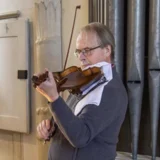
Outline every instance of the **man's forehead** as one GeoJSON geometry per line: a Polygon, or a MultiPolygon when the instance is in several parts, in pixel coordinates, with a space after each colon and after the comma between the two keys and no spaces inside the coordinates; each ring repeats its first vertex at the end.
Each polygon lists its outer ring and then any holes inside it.
{"type": "Polygon", "coordinates": [[[96,34],[92,32],[86,33],[88,32],[80,32],[77,38],[77,41],[78,43],[82,41],[83,43],[92,44],[92,43],[97,44],[98,43],[98,39],[96,34]]]}

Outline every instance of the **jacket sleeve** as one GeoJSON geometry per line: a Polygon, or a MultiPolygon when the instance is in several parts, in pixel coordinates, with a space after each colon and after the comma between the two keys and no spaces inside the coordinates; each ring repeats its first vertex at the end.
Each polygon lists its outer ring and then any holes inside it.
{"type": "Polygon", "coordinates": [[[53,118],[52,116],[51,121],[51,122],[55,129],[54,130],[51,135],[51,137],[55,137],[54,136],[56,132],[58,127],[53,118]]]}
{"type": "Polygon", "coordinates": [[[104,88],[104,89],[101,100],[100,105],[98,106],[91,104],[86,105],[78,116],[75,116],[73,113],[60,96],[55,102],[51,103],[50,108],[54,119],[59,128],[66,138],[71,144],[73,146],[77,148],[80,148],[85,146],[98,134],[111,124],[113,120],[117,117],[119,112],[122,111],[121,108],[122,105],[127,105],[123,103],[124,96],[123,98],[123,96],[118,89],[110,87],[106,87],[108,88],[104,88]]]}

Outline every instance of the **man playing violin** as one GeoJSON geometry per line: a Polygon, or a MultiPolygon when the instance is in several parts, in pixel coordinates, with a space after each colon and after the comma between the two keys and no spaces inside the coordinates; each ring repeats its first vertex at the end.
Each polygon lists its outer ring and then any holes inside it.
{"type": "MultiPolygon", "coordinates": [[[[101,68],[103,75],[100,79],[90,86],[82,90],[81,94],[70,94],[66,102],[60,97],[57,88],[55,81],[51,72],[48,72],[48,79],[35,88],[49,101],[49,107],[53,117],[52,123],[48,120],[43,120],[37,127],[37,131],[40,138],[47,140],[52,132],[53,134],[48,156],[48,160],[114,160],[116,156],[116,147],[118,140],[119,131],[125,116],[128,100],[125,88],[120,78],[112,64],[114,60],[114,37],[106,26],[97,22],[89,24],[81,29],[76,41],[76,48],[75,53],[81,64],[81,68],[84,70],[95,66],[101,68]]],[[[36,75],[39,76],[44,73],[41,73],[36,75]]]]}

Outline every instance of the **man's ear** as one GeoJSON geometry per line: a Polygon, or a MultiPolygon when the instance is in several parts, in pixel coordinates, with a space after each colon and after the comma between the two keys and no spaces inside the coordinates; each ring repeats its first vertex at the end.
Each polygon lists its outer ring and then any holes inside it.
{"type": "Polygon", "coordinates": [[[111,45],[107,45],[104,47],[105,51],[105,56],[107,57],[111,55],[111,45]]]}

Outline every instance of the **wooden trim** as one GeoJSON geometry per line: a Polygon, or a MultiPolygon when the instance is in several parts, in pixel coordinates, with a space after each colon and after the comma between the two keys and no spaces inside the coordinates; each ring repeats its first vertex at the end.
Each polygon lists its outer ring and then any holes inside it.
{"type": "Polygon", "coordinates": [[[1,14],[0,15],[0,20],[4,19],[17,18],[20,16],[20,11],[15,11],[13,12],[9,12],[1,14]]]}

